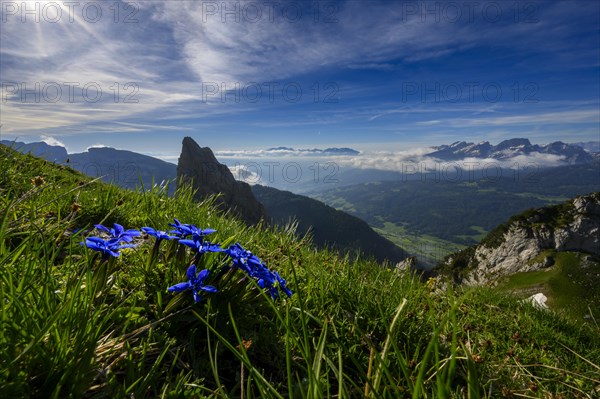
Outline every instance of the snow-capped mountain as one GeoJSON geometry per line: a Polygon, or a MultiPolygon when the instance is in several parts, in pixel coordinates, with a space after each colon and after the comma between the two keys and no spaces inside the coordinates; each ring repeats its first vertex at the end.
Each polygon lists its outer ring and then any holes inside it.
{"type": "Polygon", "coordinates": [[[471,157],[476,158],[490,158],[502,160],[507,160],[522,155],[528,155],[533,153],[548,154],[556,155],[562,157],[565,163],[572,164],[583,164],[594,161],[595,156],[576,145],[564,143],[559,141],[544,145],[532,144],[528,139],[522,138],[513,138],[502,142],[496,145],[492,145],[487,140],[476,144],[463,141],[459,141],[451,144],[432,147],[436,150],[425,155],[431,157],[446,161],[452,161],[471,157]]]}

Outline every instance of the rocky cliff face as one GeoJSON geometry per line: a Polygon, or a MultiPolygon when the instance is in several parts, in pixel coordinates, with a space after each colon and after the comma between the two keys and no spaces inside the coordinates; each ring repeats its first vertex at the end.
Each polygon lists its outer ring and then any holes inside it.
{"type": "Polygon", "coordinates": [[[540,258],[543,251],[550,249],[557,251],[573,251],[586,253],[600,258],[600,191],[589,195],[578,197],[564,204],[527,211],[495,229],[478,245],[448,257],[438,268],[443,271],[451,271],[455,278],[463,284],[472,285],[489,284],[502,277],[521,272],[538,270],[551,266],[554,261],[550,258],[540,258]]]}
{"type": "Polygon", "coordinates": [[[220,194],[217,200],[217,204],[221,209],[229,211],[249,224],[256,224],[262,219],[267,220],[264,207],[256,199],[247,183],[236,181],[228,167],[218,162],[210,148],[206,147],[200,147],[191,137],[186,137],[183,141],[181,154],[179,158],[177,169],[177,177],[187,183],[192,182],[193,186],[197,191],[196,198],[200,200],[212,195],[220,194]]]}

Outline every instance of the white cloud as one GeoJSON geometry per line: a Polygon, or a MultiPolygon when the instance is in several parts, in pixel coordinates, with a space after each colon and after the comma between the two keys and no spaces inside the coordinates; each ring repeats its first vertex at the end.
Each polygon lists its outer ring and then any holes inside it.
{"type": "Polygon", "coordinates": [[[86,150],[87,151],[89,151],[89,149],[96,148],[109,148],[109,146],[99,143],[97,143],[87,147],[86,150]]]}
{"type": "Polygon", "coordinates": [[[445,171],[449,173],[457,167],[466,171],[490,168],[517,169],[536,167],[543,168],[564,165],[564,157],[556,155],[535,152],[525,155],[518,155],[509,159],[479,158],[470,157],[448,162],[424,155],[431,152],[433,148],[417,148],[411,150],[396,152],[379,152],[367,153],[358,157],[336,160],[342,166],[363,169],[374,169],[404,173],[412,173],[416,171],[445,171]]]}
{"type": "Polygon", "coordinates": [[[62,142],[55,138],[51,136],[43,135],[40,136],[41,141],[51,146],[60,146],[66,148],[66,145],[62,142]]]}
{"type": "Polygon", "coordinates": [[[230,166],[229,169],[233,175],[236,180],[245,182],[251,185],[259,184],[266,186],[269,184],[264,180],[262,179],[261,175],[253,171],[248,167],[244,165],[236,165],[234,166],[230,166]]]}
{"type": "Polygon", "coordinates": [[[505,126],[509,125],[520,126],[543,125],[556,124],[591,123],[600,123],[600,115],[597,109],[582,109],[574,110],[550,112],[542,112],[523,115],[512,115],[493,117],[471,118],[449,118],[441,121],[449,126],[456,127],[498,126],[505,126]]]}

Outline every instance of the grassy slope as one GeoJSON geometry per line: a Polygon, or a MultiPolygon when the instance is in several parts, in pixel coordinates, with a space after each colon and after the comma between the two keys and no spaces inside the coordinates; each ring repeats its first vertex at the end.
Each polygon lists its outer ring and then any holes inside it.
{"type": "Polygon", "coordinates": [[[0,210],[2,217],[0,232],[0,397],[239,397],[243,388],[247,397],[363,397],[366,389],[370,397],[497,397],[518,394],[539,397],[552,393],[570,397],[591,397],[600,384],[597,366],[600,362],[600,339],[597,327],[575,323],[552,313],[539,311],[488,288],[441,292],[434,283],[422,284],[417,278],[387,270],[367,261],[351,262],[329,251],[319,251],[285,231],[250,228],[215,211],[209,203],[195,204],[189,191],[182,190],[174,199],[158,192],[135,193],[90,180],[79,173],[0,148],[0,210]],[[167,294],[165,287],[182,280],[187,263],[169,255],[166,245],[156,266],[145,267],[153,242],[143,239],[135,250],[126,250],[110,269],[94,268],[92,254],[78,244],[94,224],[119,222],[129,229],[149,225],[163,230],[173,218],[218,230],[214,242],[239,241],[286,277],[295,294],[291,299],[274,302],[260,296],[251,302],[232,297],[226,289],[198,305],[190,297],[167,294]],[[30,180],[40,174],[46,182],[34,189],[30,180]],[[253,343],[244,351],[237,338],[253,343]]]}
{"type": "Polygon", "coordinates": [[[585,255],[572,252],[557,252],[549,250],[541,254],[534,262],[541,261],[547,256],[552,256],[556,263],[546,270],[514,274],[501,283],[501,288],[521,296],[527,296],[539,292],[544,293],[548,298],[548,305],[555,309],[561,309],[570,317],[582,320],[591,313],[597,317],[600,313],[600,279],[598,275],[599,264],[586,266],[585,255]]]}

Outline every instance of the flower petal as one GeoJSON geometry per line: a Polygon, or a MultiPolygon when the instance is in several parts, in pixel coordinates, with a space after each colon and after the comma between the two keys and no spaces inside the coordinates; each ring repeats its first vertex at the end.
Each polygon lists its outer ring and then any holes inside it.
{"type": "Polygon", "coordinates": [[[201,286],[200,289],[204,291],[213,293],[218,292],[217,288],[211,285],[206,285],[208,286],[201,286]]]}
{"type": "Polygon", "coordinates": [[[115,257],[119,257],[120,255],[120,253],[119,252],[108,249],[107,251],[111,256],[115,257]]]}
{"type": "Polygon", "coordinates": [[[198,275],[197,279],[199,283],[201,283],[207,278],[210,273],[211,272],[207,269],[203,269],[198,275]]]}
{"type": "Polygon", "coordinates": [[[198,292],[194,291],[193,295],[194,297],[194,299],[196,303],[200,302],[202,298],[201,297],[198,292]]]}
{"type": "Polygon", "coordinates": [[[168,288],[168,292],[181,292],[190,288],[190,286],[189,282],[183,282],[174,285],[168,288]]]}
{"type": "Polygon", "coordinates": [[[185,240],[179,240],[179,244],[180,243],[194,249],[198,248],[197,247],[196,241],[184,239],[185,240]]]}
{"type": "Polygon", "coordinates": [[[117,223],[114,223],[114,235],[117,237],[121,235],[124,231],[124,230],[123,226],[117,223]]]}
{"type": "Polygon", "coordinates": [[[96,229],[103,231],[107,233],[110,233],[110,230],[106,227],[100,224],[95,224],[97,225],[94,225],[96,229]]]}
{"type": "Polygon", "coordinates": [[[186,274],[188,278],[191,282],[195,281],[197,277],[196,276],[196,265],[191,265],[187,270],[186,274]]]}

